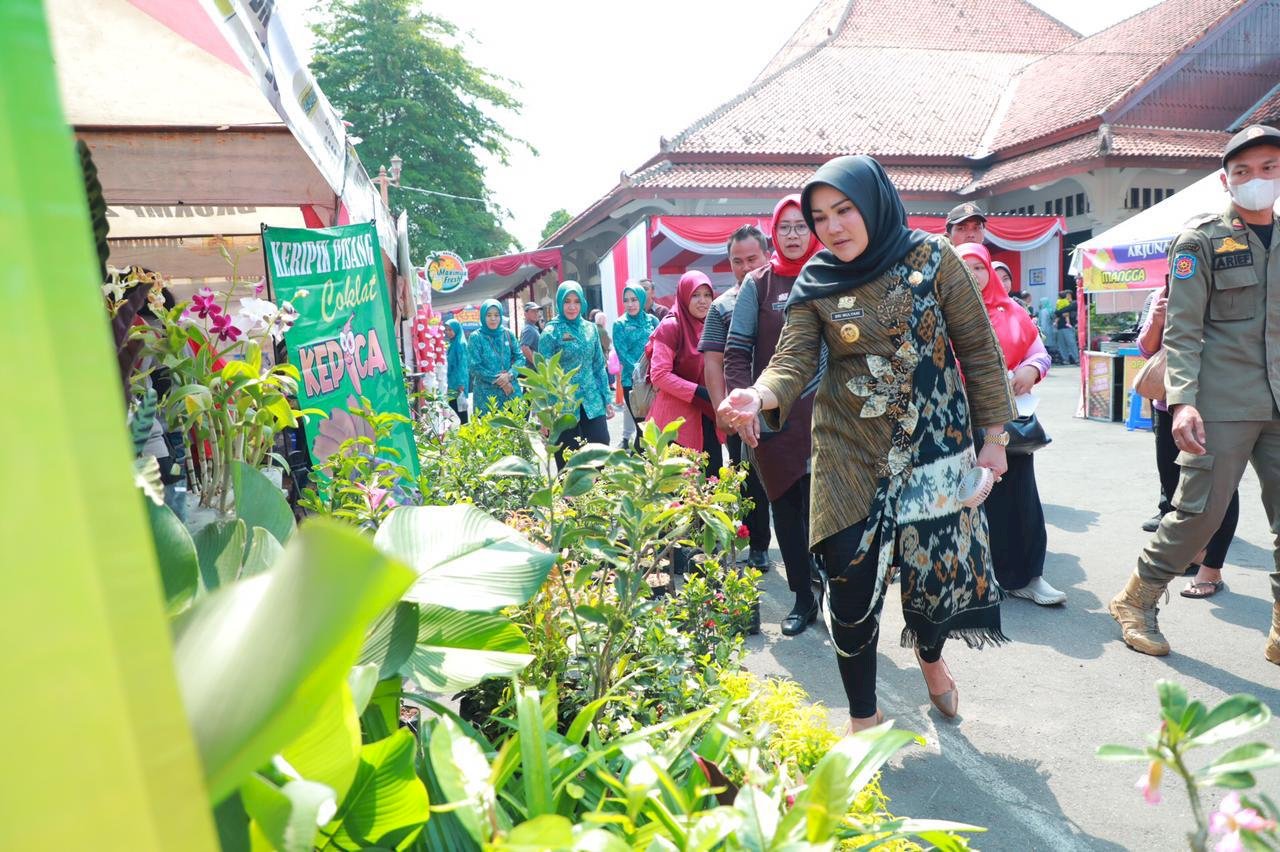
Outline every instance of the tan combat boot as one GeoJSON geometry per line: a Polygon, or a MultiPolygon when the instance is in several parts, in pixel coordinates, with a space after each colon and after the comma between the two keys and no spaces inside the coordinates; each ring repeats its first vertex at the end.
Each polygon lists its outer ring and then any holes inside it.
{"type": "Polygon", "coordinates": [[[1158,601],[1166,592],[1167,583],[1144,580],[1135,572],[1129,578],[1125,587],[1109,604],[1108,609],[1122,629],[1122,640],[1130,647],[1142,653],[1157,656],[1167,655],[1170,651],[1170,646],[1160,631],[1157,623],[1158,601]]]}
{"type": "Polygon", "coordinates": [[[1272,623],[1264,653],[1265,657],[1269,662],[1280,665],[1280,602],[1273,602],[1272,623]]]}

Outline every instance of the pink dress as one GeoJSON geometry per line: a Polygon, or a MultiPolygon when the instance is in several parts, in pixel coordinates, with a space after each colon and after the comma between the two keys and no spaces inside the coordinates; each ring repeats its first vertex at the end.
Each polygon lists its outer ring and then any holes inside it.
{"type": "MultiPolygon", "coordinates": [[[[696,396],[697,382],[680,375],[692,373],[691,365],[685,364],[675,365],[674,351],[663,335],[656,333],[651,340],[650,380],[657,392],[648,418],[661,427],[679,418],[685,418],[677,436],[677,443],[682,446],[699,451],[703,450],[703,432],[701,419],[704,415],[714,420],[714,414],[709,403],[696,396]]],[[[724,437],[717,432],[718,436],[722,442],[724,437]]]]}

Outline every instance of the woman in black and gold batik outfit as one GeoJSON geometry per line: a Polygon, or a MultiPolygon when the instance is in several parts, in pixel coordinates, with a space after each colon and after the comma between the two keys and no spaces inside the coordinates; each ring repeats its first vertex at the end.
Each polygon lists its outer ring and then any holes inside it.
{"type": "Polygon", "coordinates": [[[993,576],[985,516],[959,502],[960,479],[976,464],[1001,475],[1005,469],[1003,424],[1016,414],[1001,351],[974,280],[946,240],[908,229],[903,205],[877,161],[861,156],[836,159],[819,169],[802,194],[804,216],[826,248],[807,262],[791,293],[784,330],[774,357],[752,387],[734,392],[721,407],[722,414],[752,444],[758,433],[757,413],[776,429],[818,369],[821,342],[830,355],[814,401],[810,543],[829,571],[823,610],[835,644],[854,731],[876,724],[875,655],[882,599],[895,567],[900,567],[904,646],[915,648],[932,702],[947,717],[957,714],[958,690],[941,654],[946,638],[957,637],[974,647],[1003,642],[998,605],[1003,595],[993,576]],[[975,456],[970,414],[989,436],[980,455],[975,456]],[[957,355],[964,365],[964,381],[957,368],[957,355]]]}

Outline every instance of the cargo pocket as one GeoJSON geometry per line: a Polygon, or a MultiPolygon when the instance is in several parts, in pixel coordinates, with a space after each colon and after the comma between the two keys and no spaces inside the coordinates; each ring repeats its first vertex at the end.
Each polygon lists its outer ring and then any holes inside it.
{"type": "Polygon", "coordinates": [[[1184,451],[1179,453],[1176,460],[1181,469],[1179,480],[1172,502],[1177,509],[1192,514],[1199,514],[1204,512],[1212,487],[1214,455],[1195,455],[1184,451]]]}
{"type": "Polygon", "coordinates": [[[1257,311],[1258,287],[1258,279],[1253,267],[1236,269],[1218,271],[1213,274],[1213,291],[1210,298],[1209,313],[1211,321],[1234,321],[1252,319],[1257,311]]]}

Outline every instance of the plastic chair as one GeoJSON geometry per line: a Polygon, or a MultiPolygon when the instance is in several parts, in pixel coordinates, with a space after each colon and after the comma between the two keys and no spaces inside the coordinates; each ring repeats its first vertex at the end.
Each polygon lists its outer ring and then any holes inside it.
{"type": "Polygon", "coordinates": [[[1129,413],[1125,425],[1126,429],[1131,431],[1136,429],[1149,430],[1153,429],[1153,422],[1151,417],[1142,415],[1143,404],[1148,402],[1134,390],[1130,390],[1129,413]]]}

